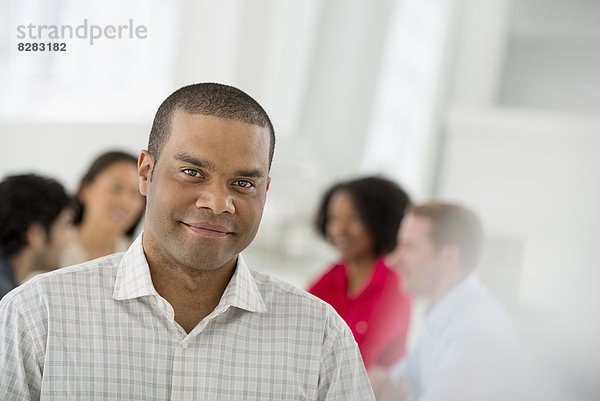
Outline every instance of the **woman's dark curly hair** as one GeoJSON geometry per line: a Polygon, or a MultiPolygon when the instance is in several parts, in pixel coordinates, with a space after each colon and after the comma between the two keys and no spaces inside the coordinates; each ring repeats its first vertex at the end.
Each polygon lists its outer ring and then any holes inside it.
{"type": "Polygon", "coordinates": [[[398,229],[406,210],[410,204],[410,198],[400,186],[385,178],[371,176],[335,184],[325,192],[316,216],[315,223],[318,232],[327,240],[326,230],[329,204],[332,197],[337,191],[345,191],[349,193],[362,220],[373,240],[376,254],[381,255],[391,252],[395,248],[398,229]]]}

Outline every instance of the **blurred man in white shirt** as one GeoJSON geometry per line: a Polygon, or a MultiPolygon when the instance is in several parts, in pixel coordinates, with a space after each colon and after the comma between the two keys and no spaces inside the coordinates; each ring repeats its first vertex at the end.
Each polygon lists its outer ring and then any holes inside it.
{"type": "Polygon", "coordinates": [[[379,367],[372,368],[369,373],[378,400],[443,401],[469,401],[514,400],[518,397],[516,372],[518,364],[516,339],[512,325],[501,307],[487,292],[474,272],[479,262],[483,247],[483,230],[480,222],[473,212],[459,205],[439,203],[429,203],[413,207],[409,210],[400,227],[397,247],[390,256],[389,263],[402,272],[404,289],[409,293],[426,298],[428,306],[424,329],[415,348],[401,361],[389,371],[379,367]]]}

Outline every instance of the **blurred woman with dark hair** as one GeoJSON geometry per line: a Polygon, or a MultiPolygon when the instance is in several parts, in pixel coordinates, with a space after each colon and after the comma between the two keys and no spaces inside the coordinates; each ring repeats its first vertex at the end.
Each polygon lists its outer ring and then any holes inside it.
{"type": "Polygon", "coordinates": [[[385,265],[384,256],[395,248],[397,232],[405,210],[411,202],[408,196],[396,183],[378,177],[369,177],[336,184],[325,193],[316,217],[316,226],[321,235],[340,252],[340,261],[334,265],[310,287],[308,291],[332,305],[350,327],[359,346],[366,368],[372,365],[391,366],[404,355],[411,305],[411,299],[401,291],[401,278],[385,265]]]}
{"type": "Polygon", "coordinates": [[[80,263],[113,253],[127,250],[132,241],[132,237],[143,215],[145,201],[138,189],[137,160],[133,155],[118,151],[111,151],[101,155],[93,162],[81,181],[77,193],[78,208],[74,223],[77,229],[76,239],[66,249],[61,260],[61,265],[66,266],[80,263]]]}

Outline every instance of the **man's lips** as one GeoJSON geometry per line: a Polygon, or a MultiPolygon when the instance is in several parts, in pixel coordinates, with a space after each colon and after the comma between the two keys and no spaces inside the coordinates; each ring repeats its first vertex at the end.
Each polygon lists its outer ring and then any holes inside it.
{"type": "Polygon", "coordinates": [[[190,223],[180,222],[194,232],[200,234],[207,236],[218,237],[223,237],[229,234],[233,234],[233,232],[229,231],[226,227],[205,222],[198,222],[190,223]]]}

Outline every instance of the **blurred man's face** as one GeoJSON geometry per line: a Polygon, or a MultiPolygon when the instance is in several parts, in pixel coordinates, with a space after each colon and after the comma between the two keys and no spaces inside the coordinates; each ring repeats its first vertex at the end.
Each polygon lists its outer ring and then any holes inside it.
{"type": "Polygon", "coordinates": [[[73,239],[74,233],[73,223],[74,213],[72,209],[67,208],[60,213],[50,228],[44,246],[35,249],[33,268],[36,270],[48,270],[58,268],[61,254],[67,244],[73,239]]]}
{"type": "Polygon", "coordinates": [[[441,260],[430,237],[432,224],[431,220],[427,217],[417,216],[410,214],[404,217],[399,230],[397,248],[388,256],[388,263],[394,268],[400,270],[402,277],[403,289],[411,294],[426,296],[430,295],[443,272],[441,260]]]}
{"type": "Polygon", "coordinates": [[[145,150],[140,157],[140,190],[147,198],[147,205],[143,238],[144,250],[148,259],[197,270],[215,270],[235,262],[239,253],[248,246],[255,237],[262,215],[269,183],[269,149],[270,137],[268,129],[235,120],[189,113],[178,110],[172,117],[170,134],[157,162],[145,150]]]}

